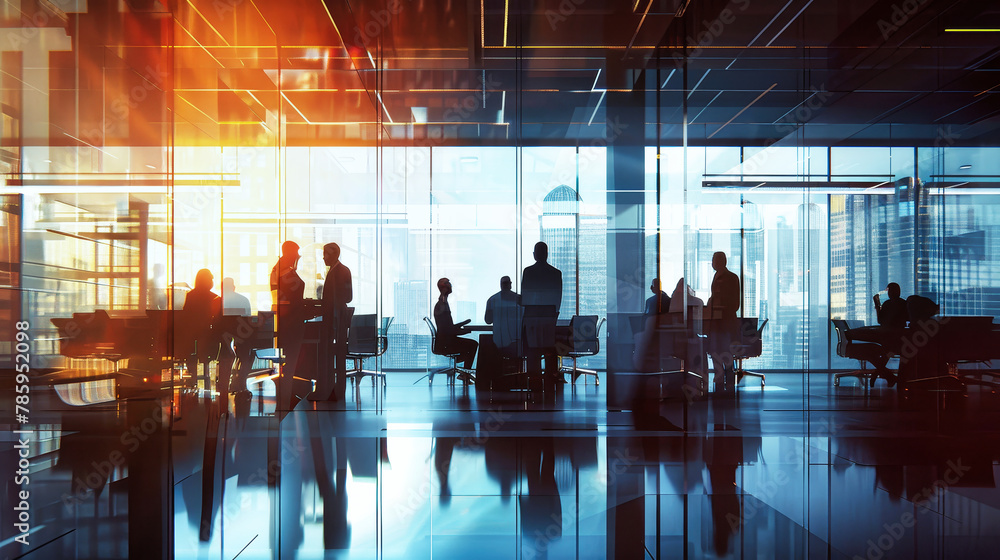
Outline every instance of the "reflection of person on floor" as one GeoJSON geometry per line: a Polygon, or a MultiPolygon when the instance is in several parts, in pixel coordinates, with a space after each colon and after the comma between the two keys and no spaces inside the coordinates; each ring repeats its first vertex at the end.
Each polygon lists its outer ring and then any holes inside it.
{"type": "Polygon", "coordinates": [[[503,276],[500,282],[501,290],[488,299],[484,320],[486,324],[493,325],[493,340],[498,350],[506,357],[515,357],[519,356],[518,344],[522,318],[522,312],[519,302],[519,295],[512,290],[512,284],[510,276],[503,276]]]}
{"type": "Polygon", "coordinates": [[[522,439],[523,470],[527,484],[527,493],[520,496],[522,537],[526,542],[522,543],[525,558],[547,558],[549,550],[555,541],[561,539],[563,528],[563,521],[560,496],[554,475],[555,467],[555,447],[553,437],[534,437],[522,439]]]}
{"type": "Polygon", "coordinates": [[[659,278],[654,278],[651,282],[650,289],[654,295],[650,296],[645,302],[644,315],[655,315],[667,313],[669,311],[671,299],[666,293],[661,290],[661,284],[659,278]]]}
{"type": "Polygon", "coordinates": [[[562,298],[562,272],[547,263],[548,247],[545,242],[537,242],[534,248],[533,255],[536,263],[523,269],[521,286],[521,300],[524,307],[523,332],[522,338],[527,356],[527,371],[536,376],[541,374],[543,357],[545,362],[544,386],[552,389],[559,378],[559,359],[556,353],[555,331],[562,298]]]}
{"type": "Polygon", "coordinates": [[[726,268],[728,258],[724,252],[717,252],[713,255],[712,266],[716,273],[711,284],[711,295],[707,304],[710,320],[709,345],[715,373],[714,379],[716,390],[728,391],[736,387],[730,385],[734,380],[734,357],[731,345],[738,337],[739,321],[737,314],[740,307],[741,293],[740,278],[726,268]]]}
{"type": "MultiPolygon", "coordinates": [[[[435,305],[433,314],[437,330],[437,338],[436,343],[441,353],[459,353],[458,360],[462,361],[462,367],[468,370],[472,369],[478,346],[476,341],[460,337],[468,332],[464,327],[472,320],[467,319],[457,324],[453,322],[452,314],[447,299],[453,290],[451,282],[448,278],[440,278],[437,284],[440,294],[438,301],[435,305]]],[[[464,372],[457,377],[463,380],[469,380],[469,374],[464,372]]]]}
{"type": "Polygon", "coordinates": [[[318,396],[323,397],[329,394],[330,390],[334,392],[333,397],[338,400],[344,400],[346,389],[346,363],[348,331],[350,324],[350,315],[348,305],[353,299],[352,277],[351,272],[339,259],[341,253],[339,245],[335,243],[329,243],[324,246],[324,263],[330,268],[323,286],[322,302],[323,314],[323,331],[322,338],[327,358],[324,362],[326,371],[330,371],[331,357],[332,361],[333,380],[332,387],[321,387],[328,380],[323,371],[319,372],[319,378],[316,391],[318,396]]]}

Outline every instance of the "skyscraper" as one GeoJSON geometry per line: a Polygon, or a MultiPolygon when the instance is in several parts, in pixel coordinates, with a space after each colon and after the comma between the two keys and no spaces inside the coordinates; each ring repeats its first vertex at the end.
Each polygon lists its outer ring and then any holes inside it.
{"type": "Polygon", "coordinates": [[[579,204],[581,200],[577,192],[566,185],[560,185],[548,193],[543,201],[543,211],[540,222],[540,240],[546,243],[549,251],[548,262],[562,272],[563,282],[563,291],[560,312],[560,318],[567,318],[576,313],[576,299],[578,264],[577,259],[579,244],[579,204]]]}

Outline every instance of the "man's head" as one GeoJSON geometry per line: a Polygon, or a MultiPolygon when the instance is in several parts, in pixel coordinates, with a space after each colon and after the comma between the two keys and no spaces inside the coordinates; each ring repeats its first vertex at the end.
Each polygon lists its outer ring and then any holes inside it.
{"type": "Polygon", "coordinates": [[[324,262],[327,266],[333,266],[339,262],[339,257],[341,252],[338,244],[334,243],[329,243],[324,246],[323,254],[324,262]]]}
{"type": "Polygon", "coordinates": [[[546,243],[543,242],[539,242],[534,246],[533,255],[536,262],[546,262],[548,255],[548,248],[546,243]]]}
{"type": "Polygon", "coordinates": [[[296,242],[292,241],[286,241],[282,244],[281,248],[282,258],[295,258],[299,256],[299,246],[296,242]]]}
{"type": "Polygon", "coordinates": [[[901,294],[901,289],[898,283],[892,282],[887,285],[886,290],[888,295],[890,299],[899,298],[901,294]]]}
{"type": "Polygon", "coordinates": [[[222,290],[225,292],[231,292],[229,293],[235,292],[235,286],[234,279],[230,277],[225,277],[222,282],[222,290]]]}
{"type": "Polygon", "coordinates": [[[502,291],[510,291],[512,286],[512,282],[510,276],[503,276],[500,281],[500,286],[502,291]]]}
{"type": "Polygon", "coordinates": [[[719,271],[725,269],[727,264],[727,255],[723,252],[720,251],[713,254],[712,262],[712,266],[715,271],[719,271]]]}
{"type": "Polygon", "coordinates": [[[661,284],[659,278],[654,278],[651,282],[650,289],[654,294],[658,294],[661,290],[661,284]]]}
{"type": "Polygon", "coordinates": [[[437,286],[442,295],[447,295],[452,293],[452,286],[448,278],[442,278],[437,281],[437,286]]]}
{"type": "Polygon", "coordinates": [[[195,289],[206,290],[211,290],[214,285],[214,277],[209,269],[202,269],[197,272],[195,282],[195,289]]]}

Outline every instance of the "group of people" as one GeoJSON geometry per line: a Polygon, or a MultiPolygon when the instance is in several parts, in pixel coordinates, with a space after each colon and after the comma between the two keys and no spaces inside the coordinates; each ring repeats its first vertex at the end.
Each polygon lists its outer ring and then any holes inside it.
{"type": "MultiPolygon", "coordinates": [[[[500,291],[489,298],[484,319],[487,324],[494,325],[494,340],[502,357],[514,358],[523,355],[527,358],[527,371],[541,377],[544,388],[550,390],[561,381],[556,340],[556,324],[562,300],[562,273],[548,262],[548,245],[543,242],[537,242],[533,251],[534,264],[523,269],[520,295],[513,291],[510,276],[501,277],[500,291]],[[542,375],[542,361],[546,367],[542,375]]],[[[434,309],[434,318],[437,329],[437,353],[457,355],[465,370],[472,369],[478,347],[477,341],[461,337],[469,332],[465,327],[471,319],[455,323],[447,300],[453,289],[449,278],[442,278],[436,283],[440,294],[434,309]]],[[[467,381],[472,377],[465,371],[458,376],[467,381]]]]}
{"type": "MultiPolygon", "coordinates": [[[[280,258],[270,273],[270,286],[276,314],[275,329],[279,346],[284,352],[286,366],[293,372],[302,366],[301,351],[307,320],[321,314],[319,358],[318,371],[332,371],[332,377],[318,374],[316,388],[309,398],[316,400],[343,400],[346,389],[347,334],[352,314],[348,305],[353,299],[352,278],[350,269],[340,261],[340,247],[335,243],[325,244],[323,250],[324,262],[328,269],[326,279],[318,291],[316,300],[305,297],[305,284],[297,271],[300,246],[292,240],[282,243],[280,258]]],[[[214,278],[208,268],[197,271],[194,288],[187,293],[183,306],[189,327],[207,332],[218,323],[222,315],[250,315],[250,301],[236,292],[232,278],[224,278],[222,298],[213,292],[214,278]]]]}
{"type": "MultiPolygon", "coordinates": [[[[648,316],[685,312],[685,306],[693,322],[701,324],[704,318],[709,318],[709,354],[712,358],[716,391],[731,391],[735,386],[735,371],[732,345],[739,335],[739,324],[738,312],[741,306],[741,285],[739,276],[727,269],[727,255],[723,252],[714,252],[711,265],[715,271],[711,286],[711,295],[706,303],[701,300],[683,278],[679,279],[672,294],[668,296],[661,288],[660,280],[654,277],[649,288],[653,294],[645,301],[644,314],[648,316]]],[[[697,349],[692,349],[689,353],[696,365],[701,358],[697,349]]]]}
{"type": "Polygon", "coordinates": [[[901,295],[901,288],[898,283],[892,282],[886,286],[887,300],[882,302],[879,294],[874,294],[873,299],[878,325],[850,329],[847,335],[850,340],[874,343],[874,351],[867,353],[863,358],[876,366],[876,374],[869,377],[869,386],[873,388],[879,378],[885,379],[889,388],[896,384],[898,376],[888,369],[887,364],[892,356],[900,354],[902,342],[906,340],[906,330],[909,323],[928,319],[938,313],[939,307],[934,301],[924,296],[912,295],[905,299],[901,295]]]}
{"type": "MultiPolygon", "coordinates": [[[[550,387],[564,381],[559,371],[559,351],[556,339],[556,323],[562,298],[562,273],[547,262],[549,248],[543,241],[534,246],[534,264],[525,268],[522,277],[520,295],[513,291],[510,276],[501,277],[500,291],[488,299],[484,320],[493,326],[493,338],[501,356],[513,358],[523,356],[527,358],[527,372],[541,374],[543,359],[545,367],[542,377],[545,386],[550,387]]],[[[671,297],[661,290],[659,279],[654,278],[649,289],[654,293],[645,302],[644,314],[652,315],[684,311],[685,304],[700,320],[705,312],[712,320],[710,351],[715,369],[715,385],[722,390],[730,390],[735,377],[732,343],[739,334],[739,320],[737,314],[741,305],[741,288],[739,276],[727,269],[727,255],[717,251],[713,256],[712,265],[715,271],[708,303],[702,302],[682,278],[678,282],[671,297]]],[[[454,323],[447,297],[453,292],[449,278],[441,278],[437,284],[440,295],[434,309],[439,353],[456,354],[464,369],[472,369],[478,347],[477,341],[461,337],[469,331],[464,328],[471,320],[454,323]]],[[[468,379],[467,374],[460,374],[459,378],[468,379]]]]}

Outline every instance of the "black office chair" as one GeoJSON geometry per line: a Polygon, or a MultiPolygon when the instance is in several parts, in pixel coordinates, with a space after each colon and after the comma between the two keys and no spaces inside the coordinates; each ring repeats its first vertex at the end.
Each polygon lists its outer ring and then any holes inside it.
{"type": "Polygon", "coordinates": [[[363,369],[363,360],[367,358],[379,357],[388,349],[387,329],[393,318],[383,318],[382,323],[384,327],[380,329],[375,325],[378,319],[376,314],[354,315],[349,332],[347,358],[353,361],[353,366],[347,370],[347,378],[357,385],[366,376],[371,376],[373,388],[376,378],[380,378],[384,387],[386,380],[384,372],[363,369]]]}
{"type": "Polygon", "coordinates": [[[632,359],[637,372],[654,374],[659,376],[680,374],[684,381],[684,385],[697,393],[703,394],[707,392],[707,377],[705,373],[707,358],[704,347],[700,320],[693,311],[689,310],[686,322],[683,313],[677,312],[641,317],[642,321],[634,321],[633,330],[642,327],[636,334],[636,349],[632,359]],[[677,369],[666,369],[675,365],[678,359],[681,367],[677,369]]]}
{"type": "Polygon", "coordinates": [[[836,352],[838,356],[859,361],[860,369],[847,372],[834,373],[834,385],[839,387],[841,377],[856,377],[866,391],[869,387],[869,382],[871,375],[877,375],[877,371],[867,369],[867,362],[873,362],[879,360],[884,356],[884,350],[880,345],[873,343],[854,343],[847,334],[849,327],[846,320],[832,319],[837,336],[837,343],[836,352]]]}
{"type": "Polygon", "coordinates": [[[575,315],[571,318],[569,327],[570,335],[569,339],[565,341],[560,353],[560,363],[563,358],[568,358],[572,360],[572,366],[568,368],[560,366],[561,372],[571,372],[573,384],[580,375],[592,375],[595,379],[595,385],[599,385],[599,377],[597,371],[577,367],[577,358],[599,354],[600,349],[599,337],[601,328],[606,320],[602,318],[598,322],[598,316],[594,315],[583,316],[575,315]]]}
{"type": "Polygon", "coordinates": [[[742,378],[747,376],[760,378],[761,387],[765,386],[765,374],[743,369],[743,361],[748,358],[758,357],[762,355],[762,333],[769,319],[765,319],[758,327],[758,318],[741,318],[739,338],[735,347],[734,356],[736,364],[737,385],[742,378]]]}
{"type": "Polygon", "coordinates": [[[452,364],[448,367],[432,370],[426,375],[417,380],[414,384],[426,377],[431,385],[434,375],[443,373],[448,376],[449,384],[454,384],[456,374],[466,374],[470,380],[474,381],[474,371],[457,366],[457,359],[461,354],[460,352],[446,351],[439,348],[437,340],[437,329],[433,322],[430,318],[425,316],[423,319],[428,326],[431,336],[431,349],[433,354],[448,357],[452,364]]]}

